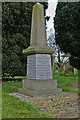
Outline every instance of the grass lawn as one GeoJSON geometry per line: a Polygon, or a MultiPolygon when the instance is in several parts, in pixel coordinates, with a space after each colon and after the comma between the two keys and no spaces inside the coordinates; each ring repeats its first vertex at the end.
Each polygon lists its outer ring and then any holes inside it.
{"type": "MultiPolygon", "coordinates": [[[[37,109],[33,108],[33,106],[27,103],[16,98],[12,96],[9,96],[8,93],[15,92],[17,92],[19,87],[20,89],[22,86],[22,82],[18,82],[18,81],[15,82],[11,81],[7,81],[9,82],[4,82],[3,85],[2,89],[3,91],[2,96],[3,94],[3,100],[2,105],[3,109],[2,110],[2,114],[3,118],[50,118],[52,117],[46,114],[40,114],[37,109]]],[[[58,80],[58,88],[62,88],[63,91],[68,92],[72,92],[77,93],[78,91],[78,89],[74,87],[67,87],[67,84],[74,83],[72,82],[77,83],[78,83],[78,75],[76,74],[73,76],[65,76],[65,75],[63,76],[56,72],[53,74],[53,78],[58,80]]]]}
{"type": "Polygon", "coordinates": [[[3,96],[2,106],[3,110],[2,108],[2,117],[5,118],[52,118],[52,117],[46,114],[40,114],[37,109],[36,109],[31,105],[25,102],[20,100],[13,96],[9,96],[8,93],[15,92],[19,91],[18,90],[18,88],[22,87],[22,83],[20,82],[16,82],[10,81],[12,82],[9,81],[4,83],[3,84],[3,89],[2,98],[3,96]]]}
{"type": "Polygon", "coordinates": [[[2,114],[3,118],[52,118],[48,115],[44,114],[40,114],[37,109],[36,109],[31,105],[26,103],[26,102],[19,100],[13,96],[9,96],[8,94],[4,93],[3,94],[3,105],[2,103],[3,107],[2,114]]]}
{"type": "Polygon", "coordinates": [[[58,72],[54,72],[53,74],[53,78],[56,79],[57,79],[58,83],[58,88],[63,88],[61,89],[65,92],[71,92],[78,93],[79,91],[79,89],[74,87],[68,87],[67,85],[71,83],[76,83],[80,84],[78,80],[78,74],[76,73],[75,72],[74,76],[70,75],[68,76],[59,74],[58,72]]]}

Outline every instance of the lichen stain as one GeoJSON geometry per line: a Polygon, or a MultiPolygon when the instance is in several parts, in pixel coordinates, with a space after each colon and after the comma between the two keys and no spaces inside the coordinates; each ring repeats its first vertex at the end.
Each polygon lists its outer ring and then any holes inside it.
{"type": "Polygon", "coordinates": [[[33,14],[35,18],[35,16],[36,6],[34,6],[33,9],[33,14]]]}
{"type": "Polygon", "coordinates": [[[41,8],[38,8],[39,12],[40,19],[41,21],[41,8]]]}

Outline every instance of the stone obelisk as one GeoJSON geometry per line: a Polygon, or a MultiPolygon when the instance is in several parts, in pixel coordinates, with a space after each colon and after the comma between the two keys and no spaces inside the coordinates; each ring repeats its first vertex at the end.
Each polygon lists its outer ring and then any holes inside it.
{"type": "Polygon", "coordinates": [[[31,37],[30,43],[30,47],[26,48],[28,49],[23,50],[23,52],[26,56],[27,54],[27,77],[26,79],[22,81],[23,85],[23,87],[19,89],[19,92],[23,94],[25,94],[31,96],[44,96],[52,94],[56,94],[57,92],[61,92],[61,89],[59,88],[57,88],[57,80],[53,80],[52,65],[51,56],[53,52],[54,51],[50,48],[48,48],[47,44],[46,31],[45,24],[44,9],[42,4],[38,3],[33,6],[32,20],[31,37]]]}

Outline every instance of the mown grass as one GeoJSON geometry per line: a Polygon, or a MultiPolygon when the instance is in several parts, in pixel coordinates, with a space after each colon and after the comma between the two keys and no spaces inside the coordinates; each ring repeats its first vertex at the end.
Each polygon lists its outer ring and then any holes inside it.
{"type": "MultiPolygon", "coordinates": [[[[9,96],[8,93],[17,92],[19,88],[22,88],[22,82],[14,81],[16,82],[12,81],[7,81],[9,82],[4,82],[3,85],[2,89],[3,93],[3,100],[2,104],[3,102],[2,106],[3,108],[2,110],[2,114],[3,118],[45,118],[43,119],[47,118],[51,118],[52,117],[46,114],[40,114],[37,109],[36,109],[31,105],[16,98],[12,96],[9,96]]],[[[68,87],[67,85],[74,82],[76,83],[80,83],[78,81],[78,76],[77,72],[73,75],[75,76],[70,75],[68,76],[59,74],[58,72],[54,72],[53,75],[53,79],[57,79],[58,83],[58,88],[62,88],[62,90],[66,92],[70,92],[77,93],[78,91],[78,89],[74,87],[68,87]]]]}
{"type": "Polygon", "coordinates": [[[80,84],[78,80],[78,73],[77,72],[73,74],[75,75],[70,75],[66,76],[68,75],[63,75],[57,72],[54,72],[53,74],[53,78],[56,79],[57,79],[58,84],[58,88],[63,88],[61,89],[65,92],[71,92],[78,93],[79,91],[79,89],[75,87],[68,87],[67,85],[71,83],[76,83],[80,84]]]}
{"type": "Polygon", "coordinates": [[[9,82],[4,82],[2,88],[3,92],[10,93],[17,92],[19,88],[22,88],[22,82],[14,81],[16,82],[12,81],[7,81],[9,82]]]}
{"type": "MultiPolygon", "coordinates": [[[[74,75],[70,75],[66,76],[68,75],[63,75],[61,74],[57,71],[53,73],[53,79],[57,79],[58,84],[58,88],[62,88],[63,91],[68,92],[77,92],[78,89],[74,87],[68,87],[67,85],[74,82],[75,83],[76,83],[80,84],[79,77],[78,76],[78,72],[76,71],[75,70],[74,75]]],[[[18,88],[22,88],[22,82],[15,81],[17,82],[11,81],[7,81],[9,82],[4,82],[3,87],[3,91],[7,93],[13,92],[17,92],[18,90],[18,88]]]]}
{"type": "Polygon", "coordinates": [[[13,96],[8,95],[8,93],[17,92],[19,88],[23,87],[22,86],[22,82],[18,82],[18,81],[15,82],[11,81],[7,81],[9,82],[5,82],[3,83],[2,92],[3,90],[2,98],[3,96],[2,106],[3,110],[2,108],[2,117],[5,118],[53,118],[47,114],[40,114],[37,109],[36,109],[31,105],[25,102],[20,100],[13,96]]]}
{"type": "Polygon", "coordinates": [[[49,115],[45,114],[40,114],[37,109],[36,109],[31,105],[14,97],[12,96],[7,95],[9,94],[3,93],[3,102],[2,106],[3,106],[2,114],[3,118],[51,118],[49,115]]]}

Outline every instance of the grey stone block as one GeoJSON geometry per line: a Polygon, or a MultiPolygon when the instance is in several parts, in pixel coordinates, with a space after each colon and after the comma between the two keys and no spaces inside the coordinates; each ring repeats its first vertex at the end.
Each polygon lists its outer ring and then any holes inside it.
{"type": "Polygon", "coordinates": [[[49,90],[57,88],[57,80],[24,80],[22,81],[23,87],[25,90],[26,88],[29,89],[42,90],[49,90]]]}
{"type": "Polygon", "coordinates": [[[26,89],[20,88],[19,91],[22,95],[23,94],[28,95],[33,97],[38,96],[45,96],[54,95],[62,92],[62,89],[60,88],[58,88],[50,90],[36,90],[26,89]]]}
{"type": "Polygon", "coordinates": [[[36,54],[34,55],[28,55],[27,58],[27,79],[43,80],[46,79],[47,80],[48,79],[52,79],[52,74],[51,59],[51,55],[47,54],[36,54]]]}
{"type": "Polygon", "coordinates": [[[23,88],[20,88],[19,91],[20,93],[31,96],[40,96],[53,95],[58,93],[62,91],[62,89],[58,88],[57,87],[57,80],[24,80],[22,81],[23,85],[23,88]]]}

